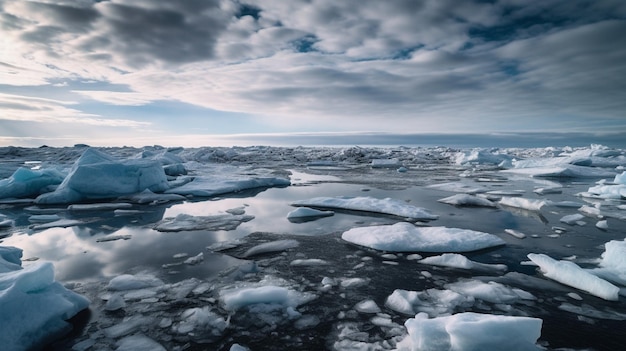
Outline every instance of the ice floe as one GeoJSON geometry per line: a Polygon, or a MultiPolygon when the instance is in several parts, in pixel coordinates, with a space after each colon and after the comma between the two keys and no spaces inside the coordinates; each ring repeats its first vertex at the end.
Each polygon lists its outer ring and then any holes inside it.
{"type": "Polygon", "coordinates": [[[282,187],[291,185],[290,180],[282,177],[260,176],[250,176],[231,174],[216,174],[214,175],[206,175],[193,177],[192,181],[185,184],[165,191],[167,194],[191,195],[199,197],[210,197],[228,193],[234,193],[250,189],[270,187],[282,187]]]}
{"type": "Polygon", "coordinates": [[[496,207],[495,203],[487,199],[480,197],[468,194],[458,194],[438,200],[438,201],[444,203],[457,206],[465,206],[488,207],[496,207]]]}
{"type": "Polygon", "coordinates": [[[331,211],[323,211],[305,207],[301,207],[289,212],[287,216],[287,219],[294,222],[303,221],[308,221],[323,217],[333,216],[335,212],[331,211]]]}
{"type": "Polygon", "coordinates": [[[397,345],[397,350],[402,351],[440,350],[459,351],[507,350],[514,351],[536,351],[542,349],[536,344],[541,334],[542,320],[537,318],[494,315],[467,312],[446,316],[430,318],[424,313],[420,313],[405,322],[408,336],[397,345]]]}
{"type": "Polygon", "coordinates": [[[299,246],[299,242],[297,240],[289,239],[283,240],[278,240],[270,242],[257,245],[249,249],[244,253],[243,257],[249,257],[275,252],[279,252],[294,248],[299,246]]]}
{"type": "Polygon", "coordinates": [[[155,230],[163,232],[194,231],[192,230],[234,230],[241,224],[252,220],[255,216],[247,215],[234,215],[229,213],[206,216],[195,216],[182,213],[175,216],[177,217],[166,218],[157,223],[154,227],[155,230]]]}
{"type": "Polygon", "coordinates": [[[527,255],[531,261],[539,266],[544,276],[564,284],[589,293],[606,300],[617,301],[619,296],[620,289],[616,286],[586,271],[573,262],[561,260],[557,261],[544,254],[536,254],[532,253],[527,255]]]}
{"type": "Polygon", "coordinates": [[[519,197],[503,197],[499,202],[500,205],[517,208],[519,208],[530,211],[540,211],[542,207],[546,205],[547,202],[544,200],[531,199],[519,197]]]}
{"type": "Polygon", "coordinates": [[[466,229],[441,227],[417,227],[405,221],[391,225],[362,227],[350,229],[342,234],[342,239],[355,244],[383,251],[398,252],[437,252],[441,253],[450,252],[468,252],[496,246],[504,245],[504,241],[495,235],[466,229]]]}
{"type": "Polygon", "coordinates": [[[89,301],[84,297],[67,289],[54,279],[54,267],[50,262],[33,263],[23,268],[21,266],[22,250],[12,247],[0,247],[0,307],[0,320],[3,326],[0,330],[0,338],[4,350],[24,351],[32,349],[41,348],[43,344],[71,330],[71,326],[67,321],[89,305],[89,301]]]}
{"type": "Polygon", "coordinates": [[[339,209],[355,211],[360,211],[383,214],[391,215],[399,217],[408,218],[412,220],[434,220],[439,217],[431,213],[426,209],[410,205],[391,198],[380,199],[372,197],[318,197],[310,199],[292,202],[291,206],[303,206],[316,208],[333,209],[339,209]]]}

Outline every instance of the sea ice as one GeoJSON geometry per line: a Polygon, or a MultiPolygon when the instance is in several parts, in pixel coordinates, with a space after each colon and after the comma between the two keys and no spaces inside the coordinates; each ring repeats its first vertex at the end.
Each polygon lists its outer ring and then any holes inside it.
{"type": "Polygon", "coordinates": [[[388,296],[385,302],[386,307],[397,312],[407,315],[414,315],[419,312],[426,313],[432,317],[451,313],[458,308],[469,308],[474,304],[475,300],[472,296],[467,296],[451,290],[431,289],[419,292],[415,291],[409,291],[401,289],[395,289],[392,294],[388,296]]]}
{"type": "Polygon", "coordinates": [[[371,167],[374,168],[398,168],[403,165],[402,164],[397,158],[394,158],[390,159],[373,159],[371,162],[371,167]]]}
{"type": "Polygon", "coordinates": [[[512,158],[511,156],[506,154],[495,152],[491,152],[487,150],[481,149],[475,149],[456,153],[453,157],[454,162],[459,165],[472,164],[489,164],[498,165],[502,163],[507,164],[511,162],[512,158]]]}
{"type": "Polygon", "coordinates": [[[458,282],[447,284],[445,287],[464,296],[470,296],[477,299],[496,304],[509,304],[520,300],[533,300],[536,298],[533,295],[523,290],[515,288],[511,288],[502,284],[492,281],[487,283],[477,280],[463,280],[458,282]]]}
{"type": "Polygon", "coordinates": [[[570,225],[574,225],[575,224],[583,219],[584,219],[584,215],[580,214],[571,214],[573,215],[569,215],[563,216],[560,220],[560,222],[565,223],[570,225]]]}
{"type": "Polygon", "coordinates": [[[175,217],[163,219],[154,226],[155,230],[163,232],[194,231],[192,230],[209,230],[213,231],[218,230],[234,230],[241,224],[254,219],[254,216],[248,215],[216,214],[218,215],[204,216],[194,216],[182,213],[175,217]]]}
{"type": "Polygon", "coordinates": [[[432,214],[426,209],[410,205],[391,198],[379,199],[371,197],[318,197],[307,200],[302,200],[291,203],[292,206],[302,206],[318,208],[339,209],[357,211],[361,211],[391,215],[405,218],[409,218],[413,220],[436,220],[438,216],[432,214]]]}
{"type": "Polygon", "coordinates": [[[561,166],[549,167],[517,168],[515,168],[500,171],[506,173],[520,174],[535,177],[560,178],[601,178],[614,176],[614,172],[592,167],[579,166],[575,165],[565,165],[561,166]]]}
{"type": "Polygon", "coordinates": [[[18,198],[35,196],[52,190],[51,187],[60,184],[63,180],[65,176],[55,169],[49,169],[33,170],[21,167],[19,168],[8,178],[0,180],[0,199],[5,198],[18,198]]]}
{"type": "Polygon", "coordinates": [[[125,337],[121,339],[117,342],[117,346],[116,351],[167,351],[164,347],[157,342],[151,339],[144,335],[140,334],[136,334],[134,335],[125,337]]]}
{"type": "Polygon", "coordinates": [[[489,271],[505,271],[509,268],[503,264],[486,264],[473,261],[460,254],[450,253],[446,253],[441,255],[428,257],[419,261],[419,263],[440,266],[463,269],[489,271]]]}
{"type": "Polygon", "coordinates": [[[400,252],[468,252],[496,246],[504,245],[504,241],[492,234],[465,229],[441,227],[417,227],[405,221],[391,225],[361,227],[350,229],[342,234],[342,239],[355,244],[383,251],[400,252]]]}
{"type": "Polygon", "coordinates": [[[165,284],[161,280],[151,275],[144,274],[132,275],[128,274],[124,274],[115,277],[111,279],[107,287],[110,291],[119,291],[132,290],[155,287],[163,286],[165,284]]]}
{"type": "Polygon", "coordinates": [[[311,300],[312,295],[299,292],[294,290],[279,286],[265,285],[264,286],[227,289],[220,291],[220,300],[224,308],[229,311],[235,311],[250,305],[265,304],[279,305],[285,307],[290,307],[294,308],[311,300]]]}
{"type": "Polygon", "coordinates": [[[150,189],[146,189],[139,193],[128,196],[122,198],[134,203],[143,204],[149,204],[153,205],[156,204],[160,204],[169,202],[184,201],[188,199],[184,196],[176,194],[163,194],[155,193],[149,190],[150,189]]]}
{"type": "Polygon", "coordinates": [[[596,276],[584,270],[574,263],[569,261],[557,261],[544,254],[537,254],[531,253],[527,255],[531,261],[538,265],[545,276],[563,284],[579,289],[606,300],[617,301],[619,296],[620,289],[607,281],[596,276]]]}
{"type": "Polygon", "coordinates": [[[50,262],[34,263],[23,268],[21,266],[21,250],[13,247],[0,247],[0,320],[2,324],[0,331],[0,339],[4,350],[24,351],[41,347],[42,343],[50,340],[71,330],[71,326],[66,321],[88,306],[90,302],[85,298],[67,289],[54,279],[54,267],[50,262]]]}
{"type": "Polygon", "coordinates": [[[62,228],[75,226],[78,225],[85,223],[79,220],[67,219],[60,219],[54,221],[41,224],[36,224],[31,226],[31,229],[36,230],[41,230],[58,227],[62,227],[62,228]]]}
{"type": "Polygon", "coordinates": [[[153,191],[161,192],[169,188],[165,174],[160,164],[156,161],[144,160],[131,160],[119,161],[108,155],[89,147],[74,164],[70,172],[54,192],[43,194],[37,197],[36,204],[57,204],[74,203],[91,199],[106,199],[140,192],[146,189],[153,191]]]}
{"type": "Polygon", "coordinates": [[[404,323],[409,335],[396,346],[399,351],[483,351],[488,350],[535,351],[540,350],[536,343],[541,334],[542,320],[537,318],[481,314],[470,312],[465,312],[452,315],[433,318],[429,319],[425,313],[420,313],[404,323]]]}
{"type": "Polygon", "coordinates": [[[127,209],[132,208],[132,204],[126,203],[96,203],[92,204],[74,204],[68,206],[68,210],[77,212],[80,211],[104,211],[120,209],[127,209]]]}
{"type": "Polygon", "coordinates": [[[370,299],[368,299],[360,302],[355,305],[355,310],[361,313],[366,313],[373,314],[380,313],[381,311],[380,307],[376,304],[376,302],[370,299]]]}
{"type": "Polygon", "coordinates": [[[608,199],[615,199],[626,198],[626,170],[620,174],[614,176],[613,184],[606,185],[604,184],[600,184],[589,188],[588,191],[590,193],[601,198],[608,199]]]}
{"type": "Polygon", "coordinates": [[[611,282],[622,286],[626,286],[626,239],[621,241],[613,240],[605,243],[605,250],[601,256],[601,260],[599,263],[599,268],[589,270],[589,272],[611,282]]]}
{"type": "Polygon", "coordinates": [[[496,207],[495,203],[487,199],[472,195],[468,194],[458,194],[438,200],[438,201],[444,203],[457,206],[466,206],[489,207],[496,207]]]}
{"type": "Polygon", "coordinates": [[[444,183],[429,185],[428,188],[430,188],[450,192],[454,192],[458,193],[471,194],[483,193],[488,191],[488,189],[483,187],[477,187],[468,185],[461,182],[447,182],[449,183],[444,183]]]}

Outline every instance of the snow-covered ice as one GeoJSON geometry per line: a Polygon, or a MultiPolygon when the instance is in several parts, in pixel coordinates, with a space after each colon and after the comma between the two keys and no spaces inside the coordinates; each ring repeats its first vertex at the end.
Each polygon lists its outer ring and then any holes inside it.
{"type": "Polygon", "coordinates": [[[296,240],[290,239],[286,239],[284,240],[278,240],[270,242],[257,245],[249,249],[244,253],[243,257],[250,257],[274,252],[278,252],[287,250],[298,247],[300,243],[296,240]]]}
{"type": "Polygon", "coordinates": [[[465,312],[452,315],[433,318],[429,318],[425,313],[420,313],[404,322],[409,335],[396,347],[400,351],[474,351],[497,350],[524,351],[536,351],[541,349],[536,343],[541,335],[542,320],[537,318],[481,314],[470,312],[465,312]]]}
{"type": "Polygon", "coordinates": [[[282,177],[262,176],[251,176],[232,174],[216,174],[212,175],[205,175],[193,177],[192,181],[178,187],[174,187],[164,192],[168,194],[189,195],[200,197],[210,197],[230,193],[234,193],[250,189],[270,187],[282,187],[290,185],[290,180],[282,177]]]}
{"type": "Polygon", "coordinates": [[[318,197],[310,199],[291,202],[292,206],[332,209],[339,209],[355,211],[360,211],[385,214],[416,220],[436,220],[438,216],[423,208],[413,206],[391,198],[380,199],[372,197],[318,197]]]}
{"type": "Polygon", "coordinates": [[[578,289],[604,299],[614,301],[618,300],[620,288],[582,269],[576,264],[572,262],[563,260],[557,261],[544,254],[536,254],[532,253],[527,256],[532,262],[538,265],[545,276],[561,283],[578,289]]]}
{"type": "Polygon", "coordinates": [[[472,270],[493,271],[498,271],[502,272],[508,269],[506,265],[502,264],[486,264],[470,260],[466,257],[460,254],[450,253],[446,253],[441,255],[428,257],[421,260],[418,262],[423,264],[441,266],[455,268],[472,270]]]}
{"type": "Polygon", "coordinates": [[[51,191],[53,186],[60,184],[64,180],[64,175],[57,170],[52,168],[48,169],[34,170],[22,167],[20,167],[8,178],[0,180],[0,199],[7,198],[19,198],[36,196],[45,192],[51,191]]]}
{"type": "Polygon", "coordinates": [[[194,216],[182,213],[175,217],[163,219],[154,226],[155,230],[163,232],[194,231],[192,230],[234,230],[242,223],[250,221],[255,217],[250,215],[233,215],[229,213],[206,216],[194,216]]]}
{"type": "Polygon", "coordinates": [[[468,252],[496,246],[504,245],[504,241],[495,235],[466,229],[441,227],[417,227],[405,221],[391,225],[362,227],[350,229],[342,234],[342,239],[355,244],[383,251],[400,252],[468,252]]]}

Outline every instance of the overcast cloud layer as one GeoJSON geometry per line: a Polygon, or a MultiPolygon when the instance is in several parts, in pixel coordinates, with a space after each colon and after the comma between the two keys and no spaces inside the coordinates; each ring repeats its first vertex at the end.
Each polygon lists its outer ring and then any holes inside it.
{"type": "Polygon", "coordinates": [[[249,133],[340,132],[364,131],[401,133],[452,132],[626,132],[626,3],[622,0],[465,1],[451,0],[341,0],[119,0],[103,1],[81,0],[0,0],[0,145],[38,143],[65,145],[80,142],[99,144],[135,144],[167,137],[170,143],[185,145],[190,135],[249,133]]]}

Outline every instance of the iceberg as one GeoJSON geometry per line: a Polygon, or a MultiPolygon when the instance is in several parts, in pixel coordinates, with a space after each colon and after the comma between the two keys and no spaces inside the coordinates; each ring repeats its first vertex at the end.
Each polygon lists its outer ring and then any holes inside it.
{"type": "Polygon", "coordinates": [[[504,241],[495,235],[471,230],[455,228],[439,227],[417,227],[405,221],[391,225],[361,227],[350,229],[342,234],[342,239],[355,244],[383,251],[402,252],[436,252],[440,253],[451,252],[466,252],[504,245],[504,241]]]}
{"type": "Polygon", "coordinates": [[[520,351],[536,351],[541,349],[536,343],[541,334],[542,320],[537,318],[483,314],[468,312],[434,318],[430,318],[424,313],[420,313],[405,322],[408,336],[397,344],[397,350],[402,351],[474,351],[497,350],[520,351]]]}
{"type": "Polygon", "coordinates": [[[545,276],[563,284],[579,289],[606,300],[617,301],[619,296],[620,289],[616,286],[603,279],[596,276],[584,270],[574,263],[569,261],[557,261],[544,254],[537,254],[531,253],[527,255],[530,260],[539,266],[542,272],[545,276]]]}
{"type": "Polygon", "coordinates": [[[88,307],[89,301],[84,297],[67,289],[54,279],[54,266],[48,262],[34,263],[23,268],[21,266],[22,251],[14,247],[0,247],[0,320],[3,326],[0,330],[0,340],[2,340],[2,348],[6,350],[23,351],[37,348],[71,330],[71,325],[66,321],[74,316],[79,312],[88,307]]]}
{"type": "Polygon", "coordinates": [[[24,167],[20,167],[8,178],[0,180],[0,199],[5,198],[19,198],[35,196],[52,190],[51,187],[61,184],[65,176],[55,169],[50,169],[32,170],[24,167]]]}
{"type": "Polygon", "coordinates": [[[427,210],[423,208],[412,206],[391,198],[379,199],[371,197],[318,197],[307,200],[302,200],[290,203],[293,206],[301,207],[303,206],[316,208],[333,209],[338,209],[376,213],[396,216],[406,218],[413,220],[434,220],[439,217],[431,213],[427,210]]]}
{"type": "Polygon", "coordinates": [[[157,192],[162,192],[169,188],[166,176],[159,162],[144,159],[119,161],[110,156],[95,149],[88,148],[74,164],[68,175],[54,192],[43,194],[37,197],[35,202],[39,204],[66,204],[95,199],[109,199],[141,192],[146,189],[157,192]]]}

